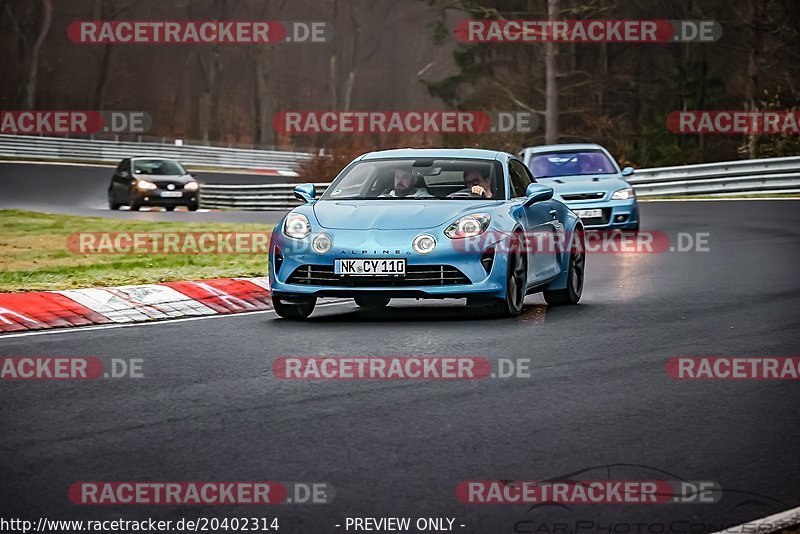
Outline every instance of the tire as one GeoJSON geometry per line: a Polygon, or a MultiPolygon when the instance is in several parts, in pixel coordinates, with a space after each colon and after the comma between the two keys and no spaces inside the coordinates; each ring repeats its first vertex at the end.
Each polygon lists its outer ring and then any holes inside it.
{"type": "Polygon", "coordinates": [[[170,212],[175,210],[175,206],[165,206],[165,210],[170,212]]]}
{"type": "Polygon", "coordinates": [[[386,297],[376,296],[370,295],[368,296],[355,297],[354,299],[357,306],[370,310],[377,310],[385,308],[389,303],[391,299],[386,297]]]}
{"type": "Polygon", "coordinates": [[[108,202],[109,208],[110,210],[114,210],[115,211],[120,209],[121,204],[114,202],[113,197],[109,196],[108,202]]]}
{"type": "Polygon", "coordinates": [[[513,242],[510,245],[508,255],[508,266],[506,278],[506,294],[505,298],[495,301],[490,310],[492,315],[502,317],[509,317],[518,316],[522,313],[524,305],[524,299],[526,294],[527,276],[527,263],[521,247],[521,239],[519,234],[514,234],[513,242]]]}
{"type": "Polygon", "coordinates": [[[139,211],[141,206],[141,205],[135,202],[130,204],[130,210],[133,211],[139,211]]]}
{"type": "Polygon", "coordinates": [[[585,245],[582,231],[573,234],[572,242],[570,244],[570,254],[567,278],[567,287],[559,290],[544,290],[543,295],[545,300],[549,306],[573,305],[578,303],[581,297],[584,283],[585,271],[585,245]]]}
{"type": "Polygon", "coordinates": [[[197,211],[199,207],[199,205],[197,204],[189,204],[191,205],[187,206],[189,211],[197,211]]]}
{"type": "Polygon", "coordinates": [[[283,303],[279,298],[273,298],[273,308],[278,316],[288,320],[293,320],[302,321],[308,318],[314,310],[316,303],[316,297],[312,297],[302,302],[283,303]]]}

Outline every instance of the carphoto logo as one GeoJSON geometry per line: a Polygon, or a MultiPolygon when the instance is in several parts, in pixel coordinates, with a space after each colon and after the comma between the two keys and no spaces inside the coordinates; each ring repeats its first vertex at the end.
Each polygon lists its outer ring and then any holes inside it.
{"type": "Polygon", "coordinates": [[[666,365],[666,372],[671,378],[684,380],[800,380],[800,357],[769,357],[699,356],[697,357],[677,357],[669,359],[666,365]]]}
{"type": "Polygon", "coordinates": [[[112,133],[144,133],[150,130],[152,123],[150,115],[142,111],[80,111],[58,110],[22,111],[0,111],[0,134],[54,134],[58,135],[77,134],[112,133]]]}
{"type": "Polygon", "coordinates": [[[266,254],[269,249],[270,234],[265,232],[78,232],[69,235],[67,239],[67,249],[74,254],[198,254],[202,255],[213,254],[266,254]]]}
{"type": "Polygon", "coordinates": [[[143,360],[138,358],[126,359],[111,358],[107,365],[99,357],[43,356],[24,357],[0,357],[0,380],[16,381],[63,380],[91,380],[101,378],[140,378],[144,377],[142,368],[143,360]]]}
{"type": "Polygon", "coordinates": [[[763,111],[725,110],[713,111],[675,111],[669,114],[667,120],[668,129],[672,132],[678,134],[718,134],[739,135],[756,134],[779,135],[795,135],[800,134],[800,111],[763,111]]]}
{"type": "Polygon", "coordinates": [[[273,373],[275,377],[285,380],[477,380],[491,378],[531,378],[531,360],[523,358],[514,359],[500,358],[491,363],[486,357],[434,357],[430,356],[406,357],[326,356],[320,357],[280,357],[273,364],[273,373]]]}
{"type": "Polygon", "coordinates": [[[721,24],[712,20],[484,20],[462,20],[456,26],[455,33],[458,40],[463,43],[526,43],[549,42],[598,43],[652,43],[693,42],[710,43],[719,40],[722,34],[721,24]]]}
{"type": "Polygon", "coordinates": [[[290,110],[276,113],[273,118],[273,126],[276,131],[283,134],[332,134],[336,133],[359,134],[413,134],[422,133],[455,134],[530,133],[538,130],[539,122],[536,114],[525,111],[454,111],[416,110],[372,111],[290,110]]]}
{"type": "Polygon", "coordinates": [[[138,20],[116,21],[86,20],[72,22],[68,27],[67,33],[71,42],[78,44],[234,44],[257,45],[281,43],[328,43],[332,37],[332,27],[329,23],[321,21],[288,21],[266,20],[245,21],[193,20],[184,21],[164,20],[138,20]]]}
{"type": "Polygon", "coordinates": [[[719,499],[720,485],[710,481],[627,480],[559,481],[527,481],[496,480],[492,481],[464,481],[456,487],[456,497],[464,504],[525,504],[548,503],[573,504],[662,504],[685,503],[713,503],[719,499]]]}

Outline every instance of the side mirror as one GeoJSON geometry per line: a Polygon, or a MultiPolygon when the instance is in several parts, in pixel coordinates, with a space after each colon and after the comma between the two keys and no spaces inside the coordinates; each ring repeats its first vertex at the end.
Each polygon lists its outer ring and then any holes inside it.
{"type": "Polygon", "coordinates": [[[544,201],[552,199],[554,192],[553,188],[539,183],[531,183],[526,190],[526,200],[523,204],[528,207],[536,202],[544,201]]]}
{"type": "Polygon", "coordinates": [[[621,171],[622,176],[629,176],[633,174],[634,172],[634,168],[630,167],[626,167],[621,171]]]}
{"type": "Polygon", "coordinates": [[[189,177],[190,176],[194,178],[196,178],[197,174],[195,173],[189,173],[189,177]]]}
{"type": "Polygon", "coordinates": [[[118,175],[122,178],[128,178],[130,177],[130,173],[127,171],[121,171],[118,175]]]}
{"type": "Polygon", "coordinates": [[[294,196],[298,199],[307,203],[311,202],[315,196],[315,189],[314,184],[308,183],[297,185],[294,189],[294,196]]]}

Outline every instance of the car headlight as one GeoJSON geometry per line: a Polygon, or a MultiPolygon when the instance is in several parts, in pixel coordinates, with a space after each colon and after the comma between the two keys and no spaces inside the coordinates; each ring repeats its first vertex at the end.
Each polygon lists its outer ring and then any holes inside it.
{"type": "Polygon", "coordinates": [[[629,199],[635,197],[635,194],[633,188],[625,188],[614,192],[611,197],[612,200],[624,200],[629,199]]]}
{"type": "Polygon", "coordinates": [[[416,236],[412,243],[412,246],[415,251],[420,254],[427,254],[431,252],[435,249],[436,245],[436,241],[434,237],[428,234],[423,234],[416,236]]]}
{"type": "Polygon", "coordinates": [[[488,227],[491,219],[489,213],[479,213],[465,216],[452,223],[444,232],[446,236],[452,239],[473,237],[482,234],[488,227]]]}
{"type": "Polygon", "coordinates": [[[157,189],[157,185],[149,181],[141,179],[137,180],[136,185],[137,189],[142,190],[153,190],[157,189]]]}
{"type": "Polygon", "coordinates": [[[321,254],[327,253],[331,249],[332,245],[332,240],[328,234],[322,233],[317,235],[316,235],[312,241],[312,248],[316,253],[321,254]]]}
{"type": "Polygon", "coordinates": [[[302,239],[306,237],[310,234],[311,230],[310,224],[308,218],[304,215],[297,213],[290,213],[285,219],[283,227],[283,232],[285,236],[296,239],[302,239]]]}
{"type": "Polygon", "coordinates": [[[184,185],[184,189],[188,191],[197,191],[199,186],[197,182],[195,181],[190,181],[192,182],[188,182],[184,185]]]}

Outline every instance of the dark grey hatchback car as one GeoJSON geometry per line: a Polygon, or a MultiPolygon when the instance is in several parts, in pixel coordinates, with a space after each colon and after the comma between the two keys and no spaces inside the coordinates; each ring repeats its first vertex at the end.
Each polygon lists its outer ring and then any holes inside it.
{"type": "Polygon", "coordinates": [[[123,205],[127,205],[135,212],[142,206],[160,206],[171,212],[178,206],[185,206],[191,211],[198,210],[198,195],[199,185],[192,174],[188,173],[180,163],[171,159],[151,157],[124,158],[116,168],[108,190],[108,202],[111,210],[117,210],[123,205]]]}

